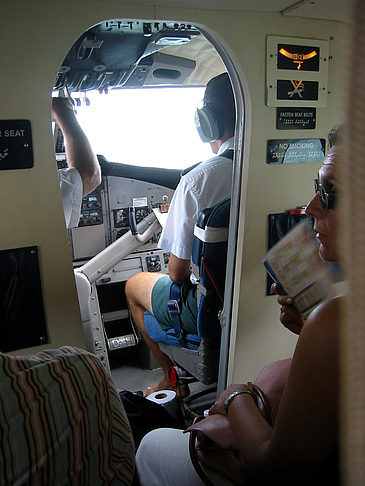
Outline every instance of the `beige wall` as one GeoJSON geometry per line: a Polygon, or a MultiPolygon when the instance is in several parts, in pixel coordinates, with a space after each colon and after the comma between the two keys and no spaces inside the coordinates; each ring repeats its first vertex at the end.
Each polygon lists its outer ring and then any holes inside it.
{"type": "Polygon", "coordinates": [[[340,39],[346,34],[341,23],[283,17],[279,14],[258,14],[239,12],[215,12],[203,10],[132,6],[120,1],[76,1],[64,2],[33,0],[31,8],[28,1],[1,0],[0,12],[2,21],[0,67],[2,75],[2,101],[0,105],[0,119],[30,119],[32,123],[35,162],[32,170],[0,172],[1,230],[0,249],[31,245],[39,245],[46,311],[52,347],[67,344],[84,345],[72,271],[72,266],[63,216],[53,152],[50,128],[50,91],[58,69],[70,46],[85,29],[100,21],[113,17],[130,18],[185,20],[202,26],[217,37],[233,60],[247,96],[246,122],[252,135],[245,145],[246,155],[239,227],[237,263],[229,381],[251,379],[266,362],[288,356],[292,351],[296,339],[278,325],[278,308],[275,297],[265,297],[266,275],[261,262],[266,250],[266,236],[267,214],[282,211],[307,202],[312,193],[312,180],[318,169],[318,164],[307,164],[280,166],[269,166],[265,163],[267,138],[303,137],[303,132],[298,131],[284,132],[275,130],[275,108],[265,106],[265,94],[266,38],[267,34],[324,39],[334,38],[329,50],[334,60],[330,63],[328,108],[317,109],[317,130],[304,133],[307,137],[325,137],[330,126],[343,120],[342,112],[340,39]]]}

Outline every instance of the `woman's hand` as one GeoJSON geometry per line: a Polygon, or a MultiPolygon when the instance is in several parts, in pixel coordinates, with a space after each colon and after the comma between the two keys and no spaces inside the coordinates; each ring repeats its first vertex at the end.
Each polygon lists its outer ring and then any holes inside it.
{"type": "Polygon", "coordinates": [[[271,286],[271,290],[278,295],[278,303],[281,305],[280,320],[283,325],[292,332],[299,335],[305,320],[302,316],[294,306],[293,303],[293,299],[288,296],[283,290],[281,286],[275,283],[271,286]]]}

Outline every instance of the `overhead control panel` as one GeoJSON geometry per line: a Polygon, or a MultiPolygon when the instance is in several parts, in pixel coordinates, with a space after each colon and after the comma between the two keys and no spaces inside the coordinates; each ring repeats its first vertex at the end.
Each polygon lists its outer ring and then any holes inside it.
{"type": "Polygon", "coordinates": [[[55,89],[66,88],[70,91],[85,91],[93,89],[106,90],[112,88],[149,86],[158,84],[171,85],[182,85],[195,68],[195,61],[158,52],[166,47],[184,45],[194,37],[200,35],[199,31],[192,25],[178,22],[145,22],[116,19],[100,23],[85,32],[74,44],[65,58],[59,71],[55,83],[55,89]],[[127,53],[121,56],[121,52],[127,53]]]}

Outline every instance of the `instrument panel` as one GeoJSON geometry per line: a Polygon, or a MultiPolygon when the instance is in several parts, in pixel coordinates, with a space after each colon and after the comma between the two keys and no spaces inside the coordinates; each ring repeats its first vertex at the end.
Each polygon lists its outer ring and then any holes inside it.
{"type": "MultiPolygon", "coordinates": [[[[72,255],[74,262],[91,258],[130,230],[128,213],[130,205],[134,207],[137,224],[151,212],[153,207],[167,199],[171,200],[173,193],[172,189],[150,182],[140,181],[135,179],[113,176],[105,176],[100,186],[83,198],[79,227],[69,230],[72,255]]],[[[143,246],[148,249],[156,247],[157,237],[143,246]]]]}

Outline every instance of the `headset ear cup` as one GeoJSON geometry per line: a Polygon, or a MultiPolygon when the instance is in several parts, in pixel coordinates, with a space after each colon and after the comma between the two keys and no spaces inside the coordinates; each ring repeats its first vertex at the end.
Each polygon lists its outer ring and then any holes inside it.
{"type": "Polygon", "coordinates": [[[213,141],[219,139],[223,135],[224,129],[223,124],[217,117],[214,112],[211,108],[207,106],[203,106],[202,108],[197,108],[195,116],[195,121],[196,127],[200,137],[204,143],[213,141]]]}

